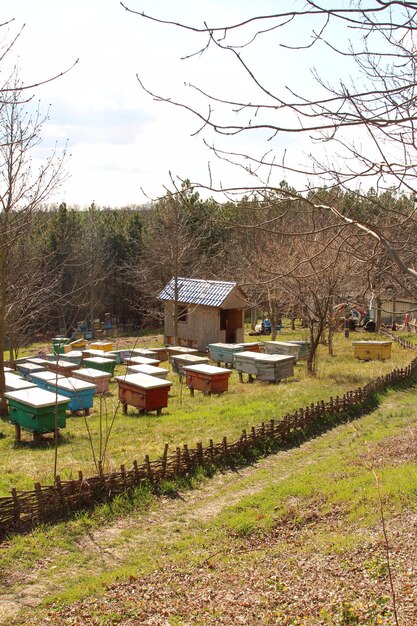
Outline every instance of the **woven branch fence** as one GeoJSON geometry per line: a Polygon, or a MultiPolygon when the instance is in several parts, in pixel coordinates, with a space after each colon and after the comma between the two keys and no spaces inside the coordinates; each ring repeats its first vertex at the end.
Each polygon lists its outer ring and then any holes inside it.
{"type": "MultiPolygon", "coordinates": [[[[370,401],[373,395],[400,381],[409,378],[417,370],[417,356],[406,368],[394,370],[390,373],[352,391],[348,391],[342,397],[330,398],[328,402],[321,401],[285,415],[280,419],[263,422],[249,431],[244,430],[238,439],[229,443],[226,437],[219,443],[210,442],[207,447],[198,442],[194,449],[185,444],[170,453],[166,443],[162,456],[152,461],[147,454],[143,463],[134,462],[129,470],[123,464],[118,472],[103,473],[87,478],[80,472],[77,480],[62,481],[57,475],[54,485],[44,486],[37,482],[33,491],[20,491],[12,489],[10,497],[0,498],[0,539],[12,533],[25,532],[39,524],[59,521],[80,510],[91,509],[94,505],[111,500],[116,496],[145,484],[156,488],[161,481],[189,475],[199,466],[232,466],[246,458],[251,458],[257,450],[272,448],[288,442],[292,436],[324,423],[330,418],[357,413],[370,401]]],[[[392,338],[406,348],[416,349],[414,345],[392,338]]]]}

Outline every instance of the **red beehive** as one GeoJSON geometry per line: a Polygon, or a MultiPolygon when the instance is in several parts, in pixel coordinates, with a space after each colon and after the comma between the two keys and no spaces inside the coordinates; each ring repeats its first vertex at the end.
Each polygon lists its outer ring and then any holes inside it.
{"type": "Polygon", "coordinates": [[[210,395],[212,393],[219,394],[228,390],[228,381],[232,370],[205,364],[199,364],[201,365],[187,366],[183,368],[186,375],[186,383],[189,388],[192,396],[194,394],[194,390],[196,389],[210,395]]]}
{"type": "Polygon", "coordinates": [[[115,377],[119,387],[119,399],[123,406],[123,413],[126,414],[128,405],[133,406],[142,412],[155,410],[159,416],[163,407],[168,407],[168,394],[172,382],[154,376],[150,376],[146,374],[129,374],[124,376],[115,377]]]}

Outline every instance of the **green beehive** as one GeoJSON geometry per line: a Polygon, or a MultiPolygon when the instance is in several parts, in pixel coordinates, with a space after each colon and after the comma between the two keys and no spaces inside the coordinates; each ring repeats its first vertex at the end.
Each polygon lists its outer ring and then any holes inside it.
{"type": "Polygon", "coordinates": [[[71,339],[69,338],[59,337],[57,337],[52,339],[52,343],[53,351],[54,354],[60,354],[64,353],[64,346],[69,343],[70,343],[71,339]]]}
{"type": "Polygon", "coordinates": [[[29,431],[40,434],[55,431],[55,413],[57,413],[57,428],[65,428],[66,424],[66,410],[70,399],[36,387],[12,392],[8,392],[4,395],[8,399],[10,421],[29,431]]]}
{"type": "Polygon", "coordinates": [[[91,357],[89,358],[85,358],[82,363],[83,367],[90,368],[106,372],[114,376],[114,372],[116,364],[116,360],[102,357],[91,357]]]}

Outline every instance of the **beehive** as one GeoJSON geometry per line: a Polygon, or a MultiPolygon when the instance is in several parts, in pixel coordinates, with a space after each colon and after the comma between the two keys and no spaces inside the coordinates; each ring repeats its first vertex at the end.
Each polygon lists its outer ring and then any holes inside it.
{"type": "Polygon", "coordinates": [[[245,350],[244,344],[218,343],[209,344],[209,355],[210,359],[218,364],[223,363],[227,364],[232,365],[234,361],[234,356],[237,352],[241,352],[245,350]]]}
{"type": "Polygon", "coordinates": [[[111,379],[111,374],[107,372],[100,370],[92,368],[85,367],[74,371],[72,375],[75,378],[94,384],[96,389],[94,393],[107,393],[109,389],[109,383],[111,379]]]}
{"type": "Polygon", "coordinates": [[[298,356],[299,359],[303,359],[308,357],[310,353],[311,349],[311,344],[309,341],[301,340],[291,340],[287,342],[289,343],[297,344],[300,348],[298,356]]]}
{"type": "Polygon", "coordinates": [[[171,362],[172,362],[173,371],[179,375],[182,376],[184,372],[183,369],[185,366],[190,365],[208,364],[209,360],[208,357],[204,357],[193,354],[178,354],[172,356],[171,362]]]}
{"type": "Polygon", "coordinates": [[[50,390],[48,383],[52,381],[56,381],[58,379],[65,377],[55,372],[49,371],[41,371],[34,373],[31,377],[31,381],[36,385],[42,389],[50,390]]]}
{"type": "Polygon", "coordinates": [[[294,369],[295,357],[290,355],[272,354],[267,354],[257,353],[249,351],[238,353],[235,354],[235,367],[239,374],[240,379],[242,379],[242,374],[247,372],[250,381],[253,376],[262,381],[277,382],[294,375],[294,369]]]}
{"type": "Polygon", "coordinates": [[[112,376],[114,375],[114,371],[116,366],[116,362],[115,360],[102,357],[92,357],[83,359],[83,366],[87,368],[98,369],[98,370],[106,372],[112,376]]]}
{"type": "Polygon", "coordinates": [[[47,361],[47,367],[49,371],[56,372],[65,376],[71,376],[74,370],[79,368],[79,365],[68,361],[60,360],[54,361],[47,361]]]}
{"type": "Polygon", "coordinates": [[[171,346],[166,348],[167,353],[168,355],[168,359],[171,360],[172,356],[182,354],[182,355],[187,354],[194,354],[198,353],[198,350],[194,348],[191,348],[183,346],[171,346]]]}
{"type": "Polygon", "coordinates": [[[265,354],[277,354],[293,356],[296,360],[298,358],[300,350],[300,346],[293,342],[269,341],[264,341],[265,349],[265,354]]]}
{"type": "Polygon", "coordinates": [[[354,350],[354,357],[361,360],[385,360],[391,358],[391,349],[392,341],[356,341],[352,343],[354,350]]]}
{"type": "Polygon", "coordinates": [[[9,407],[9,415],[11,423],[34,433],[40,434],[55,431],[55,425],[59,428],[64,428],[66,425],[66,409],[70,400],[67,398],[34,386],[34,388],[29,388],[18,391],[8,392],[5,395],[8,401],[9,407]]]}
{"type": "Polygon", "coordinates": [[[194,390],[199,390],[206,394],[210,395],[212,393],[218,394],[226,392],[228,389],[228,383],[231,373],[231,369],[222,368],[206,364],[200,364],[196,365],[188,365],[184,366],[184,372],[186,376],[186,386],[190,389],[191,395],[194,395],[194,390]]]}
{"type": "Polygon", "coordinates": [[[36,387],[35,383],[27,380],[16,374],[7,372],[5,374],[5,390],[8,392],[16,391],[28,388],[32,388],[36,387]]]}
{"type": "Polygon", "coordinates": [[[56,380],[52,380],[48,382],[49,390],[69,399],[68,408],[70,411],[74,412],[83,410],[87,416],[89,413],[89,409],[93,407],[94,395],[96,388],[94,384],[74,377],[62,377],[56,380]]]}
{"type": "Polygon", "coordinates": [[[125,362],[128,366],[141,365],[149,365],[158,366],[160,362],[156,359],[143,356],[133,356],[126,358],[125,362]]]}
{"type": "Polygon", "coordinates": [[[39,365],[28,361],[26,363],[18,363],[17,368],[21,374],[26,380],[30,380],[31,374],[36,372],[43,371],[46,369],[48,362],[44,361],[43,365],[39,365]]]}
{"type": "Polygon", "coordinates": [[[149,376],[145,374],[130,374],[125,376],[117,376],[116,378],[119,388],[119,399],[123,406],[123,413],[126,414],[128,405],[133,406],[141,411],[151,411],[155,410],[159,416],[163,408],[168,406],[168,394],[172,382],[153,376],[149,376]]]}
{"type": "Polygon", "coordinates": [[[127,367],[127,374],[131,374],[140,373],[158,377],[162,379],[166,379],[169,373],[169,370],[164,368],[158,367],[151,365],[144,364],[142,365],[135,365],[127,367]]]}
{"type": "Polygon", "coordinates": [[[60,356],[60,360],[67,361],[76,364],[81,365],[83,354],[81,350],[72,350],[67,352],[66,352],[60,356]]]}
{"type": "Polygon", "coordinates": [[[96,341],[98,342],[94,342],[90,343],[89,348],[103,351],[108,352],[108,351],[112,351],[112,342],[106,341],[96,341]]]}

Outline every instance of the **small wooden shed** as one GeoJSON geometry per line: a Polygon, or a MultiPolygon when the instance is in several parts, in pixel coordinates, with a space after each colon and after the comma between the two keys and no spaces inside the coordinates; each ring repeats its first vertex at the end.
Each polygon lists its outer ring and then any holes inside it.
{"type": "Polygon", "coordinates": [[[178,341],[179,345],[205,350],[210,343],[240,343],[244,341],[244,311],[249,307],[246,295],[242,289],[234,282],[217,281],[185,278],[180,277],[176,280],[172,279],[159,294],[159,299],[164,303],[164,328],[165,344],[173,345],[174,331],[175,292],[177,293],[178,313],[178,341]]]}

